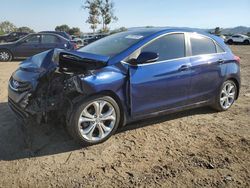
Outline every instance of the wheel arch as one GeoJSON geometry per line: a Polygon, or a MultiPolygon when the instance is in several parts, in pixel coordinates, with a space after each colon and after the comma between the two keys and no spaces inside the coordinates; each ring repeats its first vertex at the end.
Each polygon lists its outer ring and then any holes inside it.
{"type": "MultiPolygon", "coordinates": [[[[84,95],[80,93],[75,93],[74,97],[72,98],[71,99],[73,103],[77,103],[88,98],[98,96],[108,96],[115,100],[118,106],[119,106],[120,112],[120,121],[119,126],[122,126],[126,124],[128,115],[126,106],[122,101],[121,97],[114,92],[115,91],[109,90],[104,90],[102,91],[101,91],[87,95],[84,95]]],[[[68,118],[70,114],[68,114],[67,116],[68,118]]]]}
{"type": "Polygon", "coordinates": [[[248,43],[249,44],[250,43],[250,39],[246,39],[242,42],[244,43],[248,43]]]}
{"type": "Polygon", "coordinates": [[[234,82],[236,84],[237,90],[237,94],[236,99],[238,99],[240,90],[240,85],[239,81],[235,78],[234,77],[230,77],[226,79],[226,81],[230,80],[234,82]]]}
{"type": "Polygon", "coordinates": [[[92,95],[93,96],[97,95],[101,95],[108,96],[114,99],[119,107],[120,111],[120,121],[119,126],[122,126],[126,124],[127,118],[127,112],[125,104],[122,102],[121,97],[114,92],[115,91],[109,90],[105,90],[101,91],[92,95]]]}

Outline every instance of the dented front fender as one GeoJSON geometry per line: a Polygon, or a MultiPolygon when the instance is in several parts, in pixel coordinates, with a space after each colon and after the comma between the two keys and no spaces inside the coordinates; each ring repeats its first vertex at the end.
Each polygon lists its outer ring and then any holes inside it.
{"type": "Polygon", "coordinates": [[[84,93],[88,94],[89,95],[96,93],[98,93],[104,91],[112,91],[117,93],[119,90],[123,90],[125,86],[126,80],[126,74],[123,73],[115,67],[113,66],[109,66],[98,70],[93,71],[88,75],[79,77],[81,82],[80,83],[84,93]]]}

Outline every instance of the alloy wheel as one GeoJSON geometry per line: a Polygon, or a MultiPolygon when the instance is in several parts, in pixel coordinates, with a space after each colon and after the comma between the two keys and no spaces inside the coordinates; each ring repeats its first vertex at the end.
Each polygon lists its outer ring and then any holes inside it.
{"type": "Polygon", "coordinates": [[[10,54],[9,53],[5,51],[1,51],[0,54],[0,61],[8,61],[10,58],[10,54]]]}
{"type": "Polygon", "coordinates": [[[87,105],[82,111],[78,121],[78,127],[80,132],[82,136],[85,140],[93,142],[97,142],[103,139],[109,135],[112,131],[116,123],[116,112],[112,104],[107,101],[103,100],[96,100],[87,105]]]}
{"type": "Polygon", "coordinates": [[[220,103],[221,107],[225,110],[231,107],[234,102],[236,94],[236,87],[233,83],[229,82],[226,84],[225,84],[221,92],[220,97],[220,103]]]}

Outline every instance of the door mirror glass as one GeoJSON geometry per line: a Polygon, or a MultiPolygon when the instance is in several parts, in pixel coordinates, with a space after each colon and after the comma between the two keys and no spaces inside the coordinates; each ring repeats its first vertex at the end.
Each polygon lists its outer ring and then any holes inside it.
{"type": "Polygon", "coordinates": [[[142,52],[138,57],[136,60],[136,63],[139,64],[151,63],[157,61],[159,58],[159,54],[154,52],[142,52]]]}

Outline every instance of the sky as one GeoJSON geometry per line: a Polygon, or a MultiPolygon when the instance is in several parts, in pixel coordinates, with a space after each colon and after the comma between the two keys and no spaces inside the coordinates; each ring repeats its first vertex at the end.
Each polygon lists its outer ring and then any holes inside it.
{"type": "MultiPolygon", "coordinates": [[[[115,7],[115,14],[119,19],[117,22],[110,25],[111,29],[122,27],[157,26],[195,27],[196,28],[214,28],[218,26],[223,28],[239,26],[246,26],[250,27],[250,0],[177,0],[113,0],[115,7]]],[[[58,25],[67,24],[71,27],[79,27],[84,32],[90,32],[89,25],[85,23],[88,16],[87,10],[80,8],[86,0],[1,0],[0,15],[0,22],[7,20],[13,23],[18,27],[27,26],[37,31],[48,30],[53,30],[58,25]]]]}

